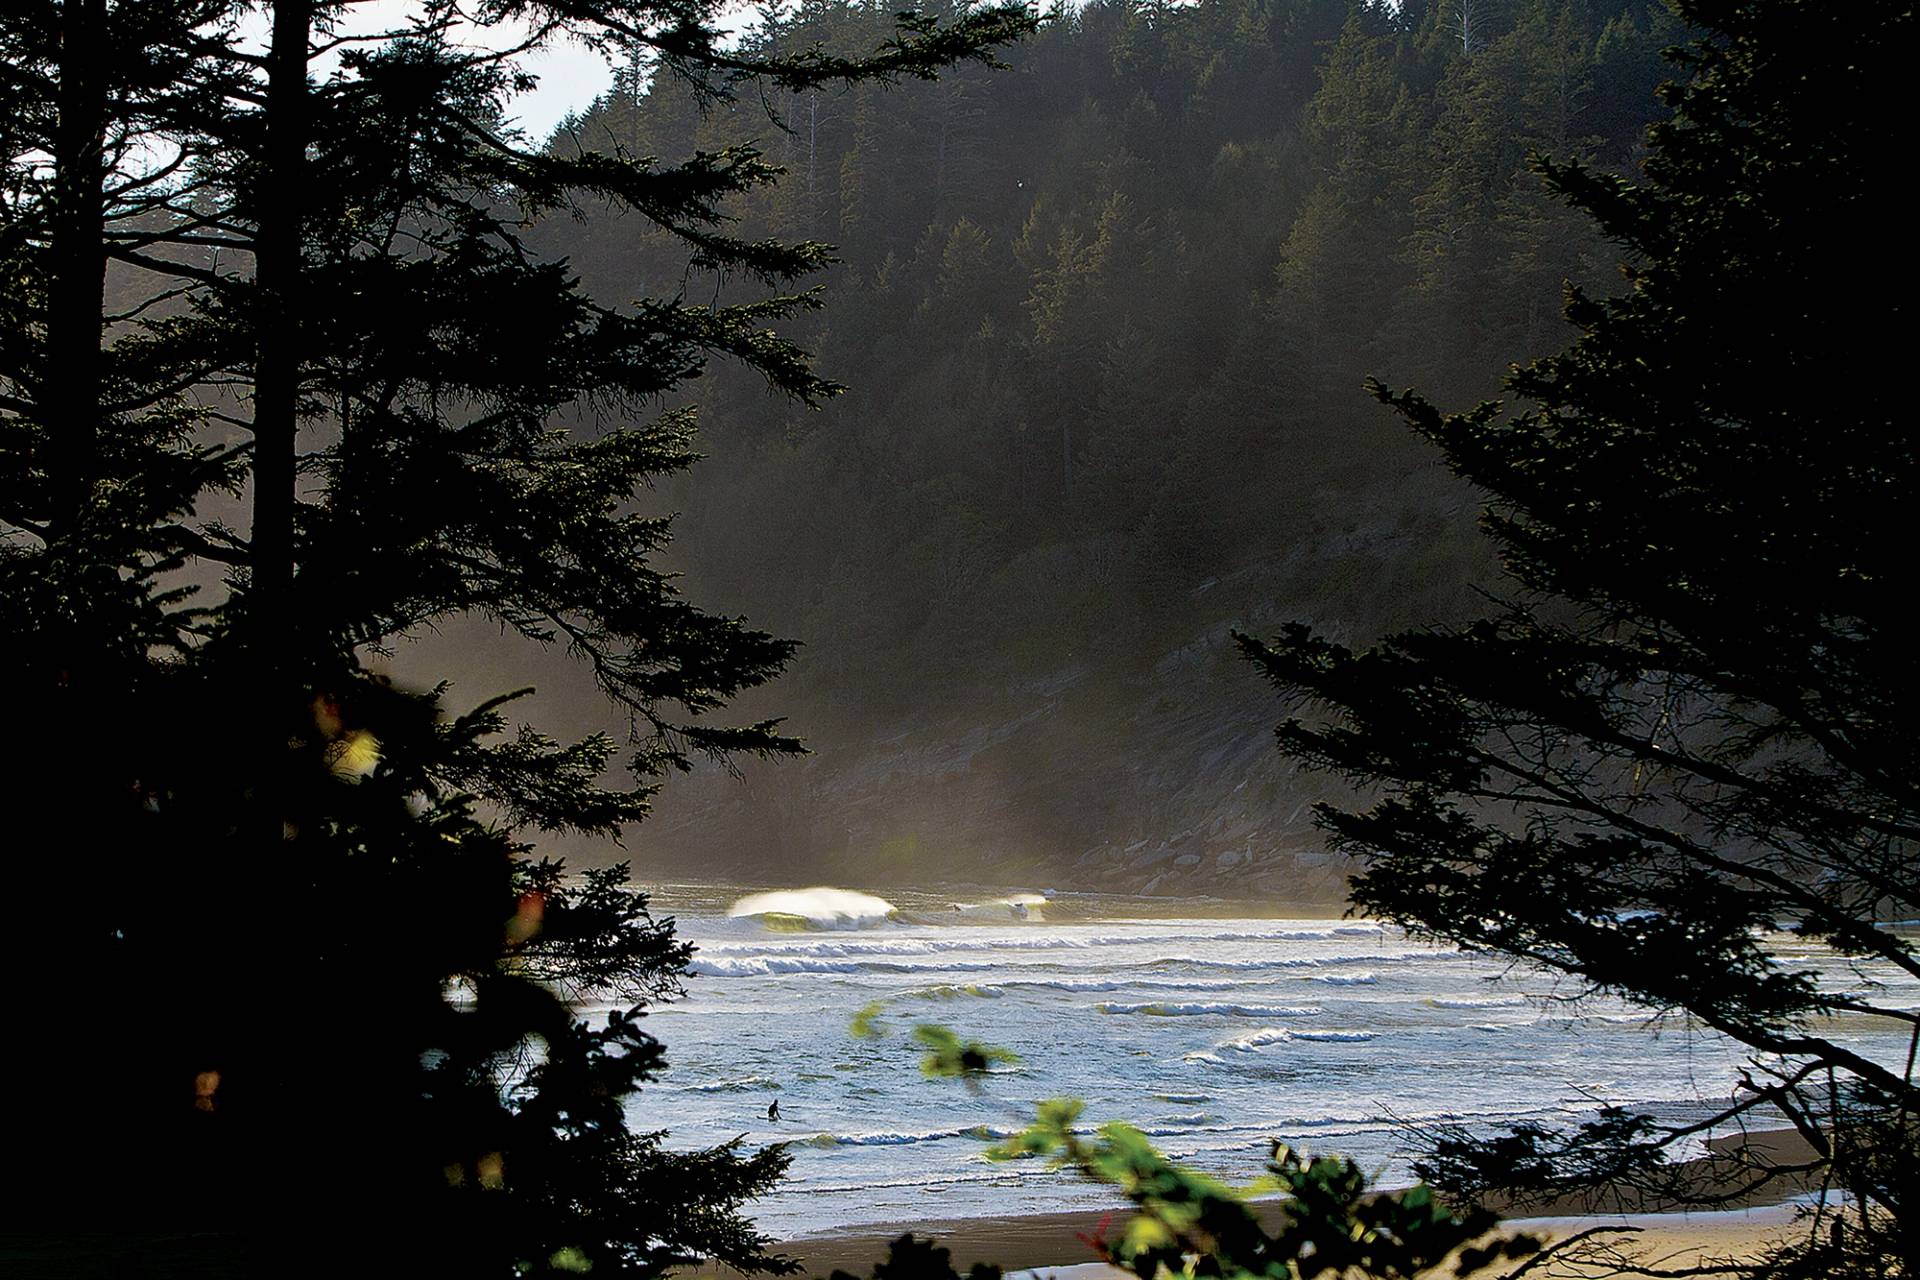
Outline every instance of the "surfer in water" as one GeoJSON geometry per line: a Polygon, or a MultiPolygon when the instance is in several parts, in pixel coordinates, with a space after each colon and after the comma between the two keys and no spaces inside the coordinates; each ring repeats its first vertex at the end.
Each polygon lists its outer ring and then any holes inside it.
{"type": "Polygon", "coordinates": [[[781,1119],[778,1100],[776,1099],[770,1105],[767,1111],[767,1118],[771,1121],[777,1122],[781,1119]]]}

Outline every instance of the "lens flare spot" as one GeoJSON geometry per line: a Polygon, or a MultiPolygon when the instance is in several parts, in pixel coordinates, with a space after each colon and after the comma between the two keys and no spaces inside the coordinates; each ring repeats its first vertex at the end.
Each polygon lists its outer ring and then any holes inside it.
{"type": "Polygon", "coordinates": [[[517,902],[514,915],[507,921],[505,928],[506,939],[510,945],[520,945],[537,936],[542,928],[544,916],[544,895],[538,892],[529,892],[522,895],[517,902]]]}
{"type": "Polygon", "coordinates": [[[348,780],[357,781],[372,773],[381,761],[381,744],[376,736],[365,730],[351,730],[341,735],[328,748],[329,765],[334,775],[348,780]]]}
{"type": "Polygon", "coordinates": [[[576,1246],[566,1246],[554,1252],[548,1260],[549,1268],[560,1272],[581,1274],[591,1271],[593,1264],[591,1259],[583,1250],[576,1246]]]}
{"type": "Polygon", "coordinates": [[[338,736],[344,727],[339,702],[331,696],[321,695],[313,700],[311,707],[313,717],[316,728],[322,737],[330,739],[338,736]]]}

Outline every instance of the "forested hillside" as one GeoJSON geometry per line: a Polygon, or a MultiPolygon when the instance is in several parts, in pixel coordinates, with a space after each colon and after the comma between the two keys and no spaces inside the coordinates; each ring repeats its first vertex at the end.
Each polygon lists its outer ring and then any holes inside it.
{"type": "MultiPolygon", "coordinates": [[[[1489,569],[1466,492],[1362,388],[1369,374],[1458,405],[1491,393],[1508,365],[1560,345],[1562,281],[1608,290],[1618,268],[1611,247],[1546,193],[1526,163],[1539,150],[1631,172],[1680,28],[1662,5],[1633,0],[1465,0],[1387,7],[1314,0],[1206,0],[1180,6],[1101,1],[1054,14],[1001,72],[967,68],[936,83],[780,95],[757,145],[791,175],[754,204],[728,209],[745,232],[832,242],[842,261],[820,278],[826,307],[795,330],[847,392],[815,412],[719,366],[693,385],[706,461],[659,494],[679,516],[675,554],[695,600],[804,642],[799,662],[750,709],[788,717],[813,757],[676,782],[637,840],[647,875],[781,865],[786,878],[1009,880],[1183,893],[1220,889],[1294,897],[1331,897],[1339,869],[1319,856],[1304,806],[1311,794],[1271,749],[1270,705],[1226,637],[1298,617],[1347,638],[1467,614],[1489,569]]],[[[586,210],[532,229],[539,250],[567,257],[599,296],[733,297],[732,288],[643,220],[586,210]]],[[[679,158],[757,126],[759,101],[702,107],[682,84],[638,66],[552,145],[679,158]]],[[[886,9],[810,1],[759,15],[749,48],[872,47],[887,25],[886,9]]]]}

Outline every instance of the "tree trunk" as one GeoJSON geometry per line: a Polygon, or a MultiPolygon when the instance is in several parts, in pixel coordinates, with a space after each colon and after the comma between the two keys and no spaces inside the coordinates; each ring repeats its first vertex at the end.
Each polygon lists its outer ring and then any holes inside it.
{"type": "Polygon", "coordinates": [[[291,635],[299,360],[298,327],[302,192],[308,131],[307,72],[312,0],[280,0],[274,5],[267,100],[266,152],[258,200],[257,265],[257,345],[253,415],[254,451],[250,598],[248,602],[248,642],[256,675],[270,683],[255,692],[270,697],[291,635]]]}
{"type": "Polygon", "coordinates": [[[309,115],[307,71],[313,0],[278,0],[274,7],[268,74],[265,148],[257,198],[255,351],[250,579],[241,628],[243,691],[250,720],[252,811],[248,825],[254,856],[267,865],[278,865],[288,817],[285,789],[289,717],[296,692],[289,681],[298,669],[293,600],[300,353],[299,344],[301,225],[309,115]]]}
{"type": "Polygon", "coordinates": [[[48,432],[48,469],[53,488],[51,541],[69,549],[84,541],[86,516],[98,470],[97,453],[103,363],[101,345],[105,265],[102,179],[107,90],[103,64],[106,0],[65,0],[62,7],[50,238],[46,356],[42,383],[35,394],[48,432]]]}

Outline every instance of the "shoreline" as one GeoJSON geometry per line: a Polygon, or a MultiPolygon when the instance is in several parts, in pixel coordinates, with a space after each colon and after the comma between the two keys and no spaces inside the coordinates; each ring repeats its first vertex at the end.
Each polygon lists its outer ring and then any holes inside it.
{"type": "MultiPolygon", "coordinates": [[[[1078,1267],[1101,1267],[1088,1240],[1097,1235],[1117,1238],[1133,1208],[1117,1198],[1116,1208],[858,1225],[778,1242],[770,1250],[799,1261],[802,1275],[822,1278],[839,1269],[864,1277],[886,1255],[889,1242],[906,1232],[932,1237],[951,1252],[954,1266],[963,1276],[973,1263],[997,1264],[1007,1271],[1065,1271],[1084,1278],[1078,1267]]],[[[1629,1188],[1604,1188],[1586,1197],[1564,1197],[1502,1218],[1501,1229],[1528,1232],[1557,1240],[1595,1227],[1628,1229],[1636,1234],[1621,1237],[1622,1247],[1654,1251],[1677,1264],[1696,1265],[1701,1259],[1745,1253],[1792,1230],[1795,1214],[1791,1198],[1807,1188],[1802,1181],[1782,1177],[1763,1194],[1751,1193],[1711,1207],[1662,1203],[1629,1188]]],[[[1778,1168],[1800,1163],[1812,1152],[1794,1130],[1770,1130],[1709,1140],[1709,1154],[1677,1165],[1694,1188],[1705,1193],[1730,1185],[1735,1170],[1754,1160],[1778,1168]]],[[[1269,1230],[1278,1223],[1285,1202],[1263,1199],[1252,1204],[1256,1216],[1269,1230]]]]}
{"type": "MultiPolygon", "coordinates": [[[[892,1231],[804,1238],[775,1245],[772,1251],[800,1262],[799,1276],[822,1278],[839,1269],[864,1278],[886,1257],[889,1242],[906,1231],[932,1238],[951,1252],[954,1266],[963,1276],[974,1262],[999,1265],[1007,1273],[1064,1273],[1079,1280],[1105,1273],[1118,1277],[1130,1274],[1101,1264],[1082,1237],[1102,1230],[1116,1237],[1124,1222],[1126,1210],[1012,1216],[901,1225],[892,1231]]],[[[1621,1231],[1615,1241],[1626,1250],[1652,1252],[1672,1266],[1699,1265],[1704,1259],[1747,1255],[1763,1245],[1785,1238],[1795,1227],[1795,1207],[1789,1202],[1740,1209],[1503,1218],[1496,1231],[1522,1232],[1555,1241],[1599,1227],[1621,1231]]],[[[1270,1212],[1255,1212],[1270,1227],[1278,1216],[1276,1202],[1270,1212]]]]}

